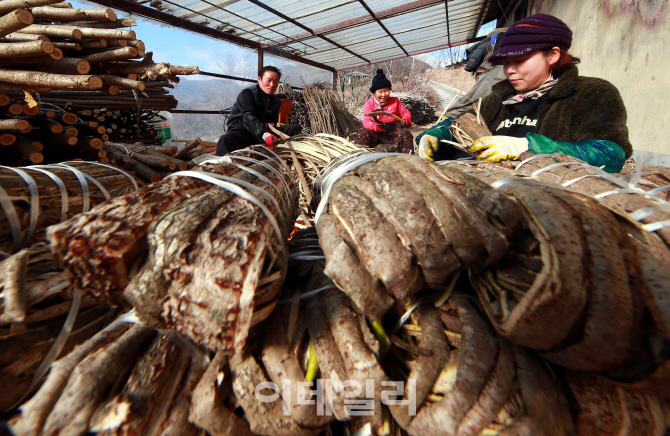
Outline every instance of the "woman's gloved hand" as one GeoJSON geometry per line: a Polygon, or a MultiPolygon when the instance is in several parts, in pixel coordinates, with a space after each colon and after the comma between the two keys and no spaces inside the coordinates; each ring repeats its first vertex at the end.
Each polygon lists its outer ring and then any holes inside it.
{"type": "Polygon", "coordinates": [[[528,150],[528,139],[524,137],[520,138],[505,136],[491,136],[489,137],[483,137],[474,142],[470,148],[470,152],[477,155],[477,159],[492,162],[499,162],[505,160],[517,160],[520,154],[528,150]]]}
{"type": "Polygon", "coordinates": [[[419,157],[433,163],[435,155],[438,151],[440,147],[440,142],[437,137],[425,134],[421,138],[419,144],[418,153],[419,157]]]}

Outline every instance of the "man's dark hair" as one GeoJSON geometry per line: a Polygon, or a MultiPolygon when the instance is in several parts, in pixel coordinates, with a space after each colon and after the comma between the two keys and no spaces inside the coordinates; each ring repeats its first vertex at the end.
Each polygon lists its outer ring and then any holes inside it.
{"type": "Polygon", "coordinates": [[[264,67],[260,69],[258,73],[258,77],[263,78],[264,72],[269,71],[277,73],[279,77],[280,80],[282,75],[281,70],[273,66],[264,66],[264,67]]]}

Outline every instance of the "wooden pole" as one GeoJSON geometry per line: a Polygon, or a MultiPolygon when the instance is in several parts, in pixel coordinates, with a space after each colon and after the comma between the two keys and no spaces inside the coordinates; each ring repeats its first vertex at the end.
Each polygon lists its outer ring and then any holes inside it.
{"type": "Polygon", "coordinates": [[[53,53],[55,47],[50,41],[37,41],[10,43],[0,43],[0,59],[22,57],[40,55],[53,53]]]}
{"type": "Polygon", "coordinates": [[[58,3],[63,0],[2,0],[0,3],[0,15],[4,15],[14,10],[21,8],[34,8],[34,7],[50,5],[56,3],[58,3]]]}
{"type": "Polygon", "coordinates": [[[5,36],[33,24],[34,19],[32,14],[24,9],[18,9],[8,14],[0,17],[0,36],[5,36]]]}
{"type": "Polygon", "coordinates": [[[338,76],[337,71],[333,71],[333,91],[336,92],[337,92],[338,78],[338,76]]]}
{"type": "Polygon", "coordinates": [[[64,51],[80,51],[83,49],[82,48],[81,44],[77,43],[67,42],[54,42],[54,46],[64,51]]]}
{"type": "Polygon", "coordinates": [[[68,38],[79,40],[82,39],[82,31],[77,28],[68,26],[48,25],[36,25],[34,24],[18,31],[20,33],[44,35],[49,37],[68,38]]]}
{"type": "Polygon", "coordinates": [[[75,75],[84,75],[89,73],[91,68],[90,64],[84,60],[72,58],[64,58],[63,60],[47,63],[28,65],[29,68],[37,71],[60,74],[75,75]]]}
{"type": "Polygon", "coordinates": [[[89,75],[74,76],[30,71],[24,71],[0,69],[0,82],[4,82],[19,85],[49,88],[56,88],[61,89],[65,88],[86,89],[97,89],[103,86],[102,80],[98,77],[89,75]]]}
{"type": "Polygon", "coordinates": [[[138,57],[138,50],[132,47],[126,47],[124,48],[116,49],[84,56],[80,58],[88,61],[92,63],[101,63],[117,61],[130,59],[138,57]]]}
{"type": "Polygon", "coordinates": [[[55,48],[53,52],[49,54],[45,54],[38,56],[32,56],[20,57],[12,58],[0,59],[0,66],[26,65],[35,64],[43,64],[63,59],[63,53],[59,48],[55,48]]]}
{"type": "Polygon", "coordinates": [[[27,120],[19,119],[4,119],[0,121],[0,130],[25,130],[29,128],[30,124],[27,120]]]}
{"type": "Polygon", "coordinates": [[[145,50],[145,44],[140,40],[128,40],[127,42],[128,46],[130,46],[138,49],[139,50],[145,50]]]}
{"type": "Polygon", "coordinates": [[[114,85],[120,88],[130,89],[134,89],[140,91],[145,91],[145,86],[144,82],[124,78],[113,75],[98,75],[102,80],[104,84],[110,86],[114,85]]]}
{"type": "Polygon", "coordinates": [[[64,8],[42,7],[32,8],[33,15],[36,19],[57,22],[90,21],[113,22],[117,21],[117,16],[112,9],[104,8],[86,8],[74,9],[64,8]]]}
{"type": "Polygon", "coordinates": [[[198,146],[201,142],[201,138],[195,138],[194,140],[189,143],[186,144],[183,148],[173,155],[173,157],[178,159],[182,157],[194,148],[198,146]]]}
{"type": "Polygon", "coordinates": [[[29,161],[34,164],[39,164],[44,160],[43,155],[39,151],[33,144],[22,137],[17,137],[17,140],[11,146],[20,153],[24,159],[29,161]]]}
{"type": "Polygon", "coordinates": [[[17,33],[11,33],[6,35],[2,38],[1,42],[25,42],[37,40],[50,40],[47,36],[35,34],[17,33]]]}
{"type": "Polygon", "coordinates": [[[137,26],[136,21],[132,18],[122,18],[124,19],[119,19],[114,22],[73,22],[69,25],[85,28],[92,28],[115,29],[120,28],[137,26]]]}
{"type": "Polygon", "coordinates": [[[95,39],[97,40],[85,41],[81,41],[80,44],[81,48],[85,50],[88,49],[98,49],[107,48],[108,44],[107,40],[105,39],[95,39]]]}
{"type": "Polygon", "coordinates": [[[259,71],[263,68],[264,60],[264,56],[263,49],[264,48],[260,47],[258,49],[258,71],[259,71]]]}

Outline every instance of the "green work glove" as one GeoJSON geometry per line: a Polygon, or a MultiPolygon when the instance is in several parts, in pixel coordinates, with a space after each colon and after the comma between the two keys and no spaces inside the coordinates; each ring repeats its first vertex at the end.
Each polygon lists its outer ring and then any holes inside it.
{"type": "Polygon", "coordinates": [[[477,155],[477,159],[489,162],[499,162],[505,160],[517,160],[520,154],[528,150],[528,141],[525,137],[519,138],[499,135],[497,136],[483,137],[474,142],[470,148],[470,152],[477,155]]]}
{"type": "Polygon", "coordinates": [[[419,157],[433,163],[435,155],[438,151],[440,147],[440,142],[437,137],[426,134],[424,134],[420,140],[419,144],[418,153],[419,157]]]}

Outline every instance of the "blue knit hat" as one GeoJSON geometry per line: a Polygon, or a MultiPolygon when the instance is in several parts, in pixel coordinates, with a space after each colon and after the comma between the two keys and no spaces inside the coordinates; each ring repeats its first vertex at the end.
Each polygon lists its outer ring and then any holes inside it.
{"type": "Polygon", "coordinates": [[[535,14],[522,19],[513,24],[505,34],[501,42],[500,48],[491,55],[488,59],[489,62],[493,63],[508,57],[522,56],[535,51],[554,47],[558,47],[562,50],[566,51],[570,48],[572,39],[572,30],[561,20],[548,14],[535,14]]]}
{"type": "Polygon", "coordinates": [[[369,90],[373,94],[377,89],[387,88],[391,89],[391,82],[387,78],[384,73],[382,69],[378,69],[375,75],[372,80],[372,85],[369,90]]]}

